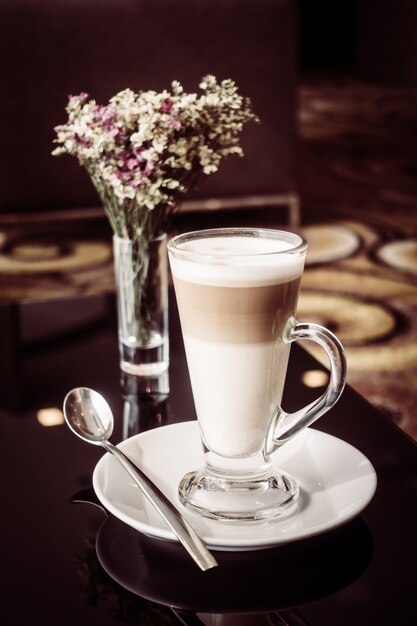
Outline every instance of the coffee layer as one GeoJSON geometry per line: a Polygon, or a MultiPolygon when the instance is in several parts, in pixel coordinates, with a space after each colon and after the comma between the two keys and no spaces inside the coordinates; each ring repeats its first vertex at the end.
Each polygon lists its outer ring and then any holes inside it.
{"type": "Polygon", "coordinates": [[[207,285],[186,281],[174,276],[174,283],[183,333],[209,341],[228,343],[253,343],[270,342],[281,336],[288,319],[295,313],[301,277],[290,281],[266,286],[230,287],[207,285]]]}

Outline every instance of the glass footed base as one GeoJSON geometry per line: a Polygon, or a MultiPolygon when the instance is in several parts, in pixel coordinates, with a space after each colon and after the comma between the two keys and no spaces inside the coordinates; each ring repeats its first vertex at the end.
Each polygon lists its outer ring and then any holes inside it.
{"type": "Polygon", "coordinates": [[[202,469],[185,475],[179,486],[179,499],[185,507],[199,514],[212,519],[223,520],[257,521],[293,512],[297,505],[299,496],[299,489],[297,483],[292,477],[277,470],[271,471],[268,475],[253,479],[232,479],[215,476],[202,469]]]}

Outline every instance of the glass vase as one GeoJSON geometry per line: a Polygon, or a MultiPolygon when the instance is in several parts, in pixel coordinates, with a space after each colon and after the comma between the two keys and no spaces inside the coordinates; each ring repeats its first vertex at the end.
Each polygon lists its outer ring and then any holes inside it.
{"type": "Polygon", "coordinates": [[[169,364],[168,320],[168,272],[166,242],[168,237],[164,234],[150,241],[142,239],[132,240],[114,235],[113,241],[115,280],[116,286],[118,335],[121,370],[138,378],[140,385],[140,391],[153,392],[155,385],[159,391],[161,376],[165,381],[169,364]]]}

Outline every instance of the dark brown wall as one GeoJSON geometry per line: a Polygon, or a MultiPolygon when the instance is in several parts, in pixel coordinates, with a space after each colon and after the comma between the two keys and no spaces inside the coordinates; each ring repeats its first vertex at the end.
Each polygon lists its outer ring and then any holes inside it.
{"type": "Polygon", "coordinates": [[[168,87],[173,79],[179,79],[188,90],[196,91],[200,78],[207,72],[220,78],[234,78],[243,94],[251,97],[256,111],[262,120],[261,126],[248,128],[244,137],[245,159],[230,158],[201,191],[201,195],[240,195],[246,193],[274,193],[294,189],[294,157],[297,50],[297,2],[291,0],[110,0],[0,0],[0,67],[3,85],[0,107],[0,135],[3,144],[0,153],[0,212],[25,211],[97,205],[98,201],[87,177],[73,157],[51,157],[53,127],[66,120],[65,108],[68,95],[85,91],[101,103],[124,88],[143,89],[168,87]]]}

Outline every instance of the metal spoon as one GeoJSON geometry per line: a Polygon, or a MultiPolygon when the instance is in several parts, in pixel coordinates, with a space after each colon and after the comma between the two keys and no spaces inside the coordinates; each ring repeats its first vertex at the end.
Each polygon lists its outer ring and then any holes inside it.
{"type": "Polygon", "coordinates": [[[93,444],[102,446],[109,452],[114,455],[135,482],[141,491],[149,500],[202,570],[207,570],[218,565],[212,554],[208,551],[201,539],[176,508],[143,471],[136,466],[120,449],[108,441],[113,431],[114,419],[110,408],[104,397],[92,389],[80,387],[69,391],[64,400],[63,406],[65,419],[70,429],[83,440],[93,444]]]}

